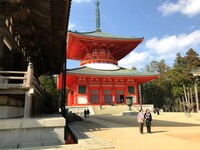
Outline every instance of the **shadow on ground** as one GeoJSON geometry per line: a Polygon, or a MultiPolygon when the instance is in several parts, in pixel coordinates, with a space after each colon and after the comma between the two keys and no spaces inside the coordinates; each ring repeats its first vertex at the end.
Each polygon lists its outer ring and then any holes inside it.
{"type": "MultiPolygon", "coordinates": [[[[105,115],[95,115],[88,118],[82,120],[84,121],[77,121],[73,123],[77,125],[78,125],[80,129],[79,131],[83,138],[88,138],[86,134],[85,133],[96,131],[110,130],[108,129],[111,128],[121,128],[134,127],[138,127],[138,122],[137,124],[136,116],[123,116],[105,115]]],[[[200,124],[186,123],[172,121],[164,120],[166,121],[155,119],[154,119],[152,123],[152,126],[155,127],[178,127],[176,128],[183,127],[200,127],[200,124]]],[[[156,131],[153,131],[152,134],[154,134],[168,132],[167,130],[160,130],[156,131]]],[[[187,117],[186,120],[187,122],[187,117]]]]}
{"type": "MultiPolygon", "coordinates": [[[[113,127],[121,127],[120,125],[124,126],[125,127],[137,127],[138,125],[136,118],[136,116],[118,116],[102,115],[96,115],[91,117],[93,117],[93,118],[111,122],[116,123],[116,126],[110,126],[113,127]],[[119,125],[119,126],[117,125],[118,123],[119,125]]],[[[186,123],[188,122],[183,123],[179,122],[171,121],[166,120],[166,121],[155,119],[153,119],[152,124],[152,126],[159,127],[187,127],[196,126],[200,126],[200,124],[186,123]]],[[[186,120],[184,121],[187,121],[187,117],[186,120]]],[[[106,126],[108,127],[107,124],[106,126]]]]}

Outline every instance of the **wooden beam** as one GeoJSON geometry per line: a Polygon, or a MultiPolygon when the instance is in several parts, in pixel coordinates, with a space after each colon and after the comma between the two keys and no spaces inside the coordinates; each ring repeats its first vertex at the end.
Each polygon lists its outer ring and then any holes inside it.
{"type": "Polygon", "coordinates": [[[7,95],[7,94],[10,95],[18,94],[19,95],[27,93],[26,92],[26,90],[24,89],[8,89],[4,90],[0,90],[0,94],[7,95]]]}
{"type": "Polygon", "coordinates": [[[8,79],[19,80],[23,80],[28,79],[26,77],[22,77],[10,76],[0,76],[0,79],[8,79]]]}
{"type": "Polygon", "coordinates": [[[6,89],[19,88],[26,89],[25,85],[21,84],[0,84],[0,89],[6,89]]]}
{"type": "Polygon", "coordinates": [[[24,2],[26,0],[1,0],[2,2],[6,2],[19,4],[24,2]]]}

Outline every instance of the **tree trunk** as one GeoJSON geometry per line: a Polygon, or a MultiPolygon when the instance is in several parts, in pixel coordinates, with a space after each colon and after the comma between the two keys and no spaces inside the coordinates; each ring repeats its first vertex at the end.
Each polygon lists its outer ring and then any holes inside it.
{"type": "Polygon", "coordinates": [[[182,103],[181,101],[183,110],[184,112],[186,107],[186,102],[184,96],[182,96],[182,103]]]}
{"type": "Polygon", "coordinates": [[[190,99],[191,101],[190,95],[190,91],[188,86],[187,88],[187,92],[188,104],[187,102],[189,108],[191,106],[191,102],[190,99]]]}
{"type": "Polygon", "coordinates": [[[193,96],[193,92],[191,87],[190,90],[190,94],[191,102],[192,110],[194,113],[194,109],[193,96]]]}
{"type": "Polygon", "coordinates": [[[198,93],[197,84],[197,80],[195,78],[195,85],[194,86],[195,90],[195,94],[196,104],[196,108],[198,114],[199,111],[199,104],[198,93]]]}
{"type": "Polygon", "coordinates": [[[181,113],[184,109],[183,108],[183,104],[181,100],[181,97],[179,97],[179,103],[180,107],[179,105],[180,109],[181,113]]]}
{"type": "Polygon", "coordinates": [[[183,87],[185,99],[186,105],[188,101],[186,90],[185,85],[183,83],[183,87]]]}

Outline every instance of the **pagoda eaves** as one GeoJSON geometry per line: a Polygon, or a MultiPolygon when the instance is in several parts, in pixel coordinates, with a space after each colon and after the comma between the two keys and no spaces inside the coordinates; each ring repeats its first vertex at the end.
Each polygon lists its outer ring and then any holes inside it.
{"type": "Polygon", "coordinates": [[[98,78],[107,79],[105,78],[112,79],[121,79],[126,80],[130,79],[134,80],[130,82],[134,82],[138,84],[142,84],[153,80],[157,78],[161,75],[154,73],[149,74],[151,73],[140,72],[130,69],[120,67],[119,69],[115,70],[105,70],[93,69],[85,66],[83,67],[71,69],[68,69],[67,72],[67,78],[68,82],[67,83],[67,87],[70,87],[72,83],[73,83],[76,78],[76,77],[89,78],[98,78]]]}
{"type": "MultiPolygon", "coordinates": [[[[67,57],[68,59],[79,60],[83,61],[83,64],[87,54],[91,55],[94,51],[95,50],[99,53],[109,53],[105,55],[112,54],[108,57],[110,57],[111,62],[107,62],[110,63],[117,64],[118,61],[123,58],[138,46],[143,40],[143,38],[135,38],[123,37],[105,33],[106,32],[100,32],[96,31],[92,32],[74,32],[70,31],[68,32],[67,51],[67,57]]],[[[99,62],[99,60],[101,59],[97,58],[99,62]]]]}

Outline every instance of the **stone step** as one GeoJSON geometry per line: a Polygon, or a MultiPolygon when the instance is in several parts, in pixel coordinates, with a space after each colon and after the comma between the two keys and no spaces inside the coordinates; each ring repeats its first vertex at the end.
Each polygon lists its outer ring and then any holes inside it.
{"type": "MultiPolygon", "coordinates": [[[[95,114],[122,114],[123,112],[128,110],[130,108],[126,105],[113,105],[115,106],[109,105],[103,105],[101,109],[100,106],[93,106],[93,107],[95,114]]],[[[133,106],[131,107],[133,112],[137,112],[138,110],[133,106]]]]}

